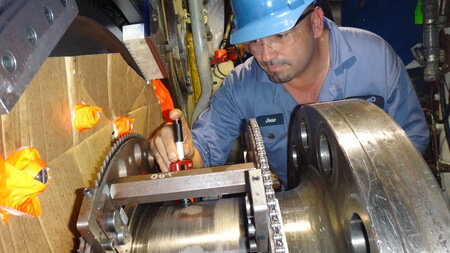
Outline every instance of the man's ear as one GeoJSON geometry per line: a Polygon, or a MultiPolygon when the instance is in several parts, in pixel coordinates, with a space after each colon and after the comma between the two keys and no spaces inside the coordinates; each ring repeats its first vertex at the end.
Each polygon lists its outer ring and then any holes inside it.
{"type": "Polygon", "coordinates": [[[317,38],[321,36],[323,32],[323,25],[324,13],[321,7],[316,7],[312,13],[311,18],[311,23],[313,31],[314,37],[315,38],[317,38]]]}

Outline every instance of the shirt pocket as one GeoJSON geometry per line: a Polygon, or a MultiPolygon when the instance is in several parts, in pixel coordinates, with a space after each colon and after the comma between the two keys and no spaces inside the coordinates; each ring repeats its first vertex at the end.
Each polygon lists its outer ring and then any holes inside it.
{"type": "MultiPolygon", "coordinates": [[[[266,150],[270,152],[273,148],[279,147],[280,142],[281,142],[287,138],[287,130],[283,123],[279,125],[272,125],[260,126],[260,130],[266,150]]],[[[287,146],[287,143],[285,143],[281,146],[287,146]]]]}

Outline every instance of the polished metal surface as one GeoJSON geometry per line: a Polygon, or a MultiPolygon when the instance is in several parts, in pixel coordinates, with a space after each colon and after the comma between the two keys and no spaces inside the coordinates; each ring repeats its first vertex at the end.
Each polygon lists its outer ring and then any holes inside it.
{"type": "Polygon", "coordinates": [[[35,1],[33,0],[15,0],[13,1],[1,1],[0,6],[0,114],[9,113],[12,109],[30,82],[65,32],[67,28],[74,19],[78,12],[77,6],[74,0],[35,1]]]}
{"type": "Polygon", "coordinates": [[[200,169],[184,170],[175,172],[163,173],[154,173],[152,174],[117,178],[111,181],[110,190],[109,190],[111,199],[115,204],[120,206],[124,205],[149,203],[174,200],[186,198],[208,197],[212,196],[215,197],[230,194],[241,193],[246,192],[247,186],[246,174],[251,170],[255,170],[253,163],[246,163],[244,164],[239,164],[200,169]]]}
{"type": "Polygon", "coordinates": [[[137,238],[132,246],[132,253],[157,252],[190,252],[247,252],[246,248],[246,238],[243,220],[243,207],[242,198],[223,198],[212,201],[195,202],[187,206],[180,203],[173,202],[167,203],[159,207],[148,205],[139,206],[134,216],[131,227],[133,233],[133,238],[137,238]]]}
{"type": "MultiPolygon", "coordinates": [[[[294,189],[289,191],[276,193],[279,201],[284,224],[284,232],[287,238],[287,244],[290,252],[353,252],[348,246],[345,238],[333,212],[333,201],[329,193],[327,193],[323,180],[320,175],[314,168],[310,168],[304,175],[304,181],[294,189]]],[[[369,252],[367,251],[354,251],[357,252],[369,252]]]]}
{"type": "Polygon", "coordinates": [[[450,250],[450,214],[449,205],[426,163],[406,134],[388,115],[376,106],[365,101],[347,100],[303,106],[298,110],[292,125],[290,144],[300,180],[298,186],[292,191],[282,192],[278,195],[285,225],[290,251],[297,252],[314,250],[331,252],[446,252],[450,250]]]}
{"type": "Polygon", "coordinates": [[[254,226],[254,233],[252,234],[248,230],[248,240],[253,241],[249,244],[257,246],[253,248],[249,248],[249,252],[267,252],[269,249],[269,228],[270,230],[269,223],[268,208],[267,197],[265,192],[265,188],[263,182],[262,170],[256,170],[252,171],[249,171],[249,181],[250,194],[248,195],[251,200],[249,203],[250,208],[247,211],[247,219],[252,228],[254,226]]]}

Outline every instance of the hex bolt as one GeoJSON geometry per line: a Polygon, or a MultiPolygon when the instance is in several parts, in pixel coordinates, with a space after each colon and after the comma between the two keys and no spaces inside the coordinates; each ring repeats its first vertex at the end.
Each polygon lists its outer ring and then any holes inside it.
{"type": "Polygon", "coordinates": [[[114,250],[115,246],[116,248],[116,243],[114,239],[108,238],[101,240],[100,245],[101,243],[101,245],[104,249],[109,251],[110,250],[114,250]]]}
{"type": "Polygon", "coordinates": [[[85,188],[84,190],[84,194],[87,198],[91,198],[93,197],[93,193],[91,189],[89,188],[85,188]]]}

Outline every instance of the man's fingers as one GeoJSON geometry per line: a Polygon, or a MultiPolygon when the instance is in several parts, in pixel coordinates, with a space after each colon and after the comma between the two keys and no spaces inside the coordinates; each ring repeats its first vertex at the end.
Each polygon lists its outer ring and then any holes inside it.
{"type": "Polygon", "coordinates": [[[174,109],[169,112],[169,116],[171,120],[175,120],[178,119],[183,118],[183,114],[181,110],[177,109],[174,109]]]}
{"type": "Polygon", "coordinates": [[[154,153],[154,158],[156,161],[159,167],[160,171],[166,173],[164,172],[169,172],[169,168],[164,161],[163,157],[158,153],[156,153],[155,155],[154,153]]]}
{"type": "Polygon", "coordinates": [[[167,125],[161,129],[160,137],[162,141],[163,146],[161,147],[158,146],[158,148],[164,148],[165,146],[165,150],[167,158],[170,162],[174,162],[178,160],[177,152],[176,150],[176,146],[174,142],[174,137],[173,128],[171,124],[167,125]]]}
{"type": "Polygon", "coordinates": [[[159,135],[154,138],[150,144],[151,146],[151,150],[153,150],[153,156],[162,172],[168,172],[169,170],[170,162],[167,157],[166,150],[160,135],[159,137],[159,135]]]}
{"type": "MultiPolygon", "coordinates": [[[[174,140],[173,126],[169,123],[164,126],[160,131],[152,140],[150,144],[154,159],[155,159],[162,172],[168,172],[172,162],[176,162],[179,158],[174,140]]],[[[182,111],[178,109],[174,109],[169,113],[169,117],[173,120],[181,119],[182,121],[183,134],[184,140],[186,140],[184,144],[185,154],[186,155],[192,156],[193,150],[192,145],[193,145],[190,131],[188,125],[183,116],[182,111]]]]}
{"type": "Polygon", "coordinates": [[[189,136],[190,132],[189,126],[186,121],[181,110],[177,109],[170,110],[169,117],[173,120],[181,119],[182,123],[183,135],[185,141],[186,139],[186,137],[189,136]]]}

